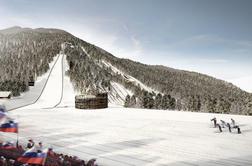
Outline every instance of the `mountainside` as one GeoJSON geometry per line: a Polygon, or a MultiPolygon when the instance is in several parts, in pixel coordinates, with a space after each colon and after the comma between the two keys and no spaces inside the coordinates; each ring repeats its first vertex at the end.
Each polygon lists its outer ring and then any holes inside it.
{"type": "Polygon", "coordinates": [[[26,28],[15,27],[0,31],[0,90],[11,90],[16,96],[28,89],[28,81],[46,72],[49,68],[49,64],[58,53],[66,54],[69,67],[67,73],[76,91],[83,94],[94,94],[100,92],[108,92],[110,103],[123,104],[127,107],[134,107],[163,109],[214,112],[244,114],[252,114],[252,98],[250,94],[227,82],[205,75],[199,73],[173,69],[163,66],[147,65],[127,59],[120,59],[100,48],[75,37],[65,31],[54,29],[32,29],[26,28]]]}

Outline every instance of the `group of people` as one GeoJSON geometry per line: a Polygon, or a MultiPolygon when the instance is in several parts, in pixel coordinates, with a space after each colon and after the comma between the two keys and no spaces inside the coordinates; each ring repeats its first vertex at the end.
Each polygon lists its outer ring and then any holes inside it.
{"type": "MultiPolygon", "coordinates": [[[[43,146],[42,142],[40,142],[36,145],[34,141],[31,138],[24,149],[20,144],[18,147],[6,148],[2,148],[7,143],[0,143],[0,166],[29,166],[29,164],[24,164],[18,161],[18,157],[19,157],[26,151],[30,149],[34,148],[38,151],[36,152],[41,152],[43,147],[43,146]]],[[[47,153],[47,157],[44,166],[99,166],[95,163],[97,159],[92,159],[86,162],[87,161],[82,160],[75,156],[71,156],[62,154],[55,153],[52,148],[49,148],[47,153]]],[[[35,165],[34,164],[30,164],[31,166],[35,165]]]]}
{"type": "MultiPolygon", "coordinates": [[[[87,162],[76,157],[62,154],[58,154],[54,152],[52,148],[44,148],[42,141],[37,144],[31,139],[29,140],[25,147],[19,144],[18,135],[17,136],[17,140],[16,144],[13,142],[2,142],[0,137],[0,166],[29,166],[29,165],[33,166],[37,165],[48,166],[97,166],[96,159],[92,159],[87,162]]],[[[11,133],[19,134],[18,123],[13,120],[8,114],[5,107],[0,105],[0,132],[11,133]]]]}
{"type": "Polygon", "coordinates": [[[213,121],[214,127],[214,128],[218,128],[219,130],[219,132],[223,132],[223,128],[227,127],[230,133],[232,132],[232,128],[233,129],[237,130],[237,133],[240,134],[241,134],[241,130],[239,126],[235,123],[235,120],[231,118],[231,122],[230,123],[228,122],[223,121],[225,120],[220,120],[220,123],[217,123],[217,121],[216,117],[215,117],[210,120],[213,121]]]}

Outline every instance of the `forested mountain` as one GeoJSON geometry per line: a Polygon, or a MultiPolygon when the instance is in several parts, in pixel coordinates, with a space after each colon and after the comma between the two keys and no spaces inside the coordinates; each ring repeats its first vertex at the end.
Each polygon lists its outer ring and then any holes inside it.
{"type": "Polygon", "coordinates": [[[68,74],[76,90],[86,94],[92,94],[105,91],[110,92],[113,87],[113,83],[117,83],[121,85],[132,93],[125,97],[125,107],[131,107],[163,109],[211,112],[246,114],[252,114],[252,95],[229,83],[203,74],[174,69],[163,66],[147,65],[127,59],[118,58],[98,47],[75,37],[65,31],[53,29],[32,29],[26,28],[14,27],[9,29],[0,31],[0,90],[11,90],[16,95],[29,89],[27,83],[29,79],[44,74],[49,68],[49,64],[52,60],[62,49],[62,43],[64,46],[63,52],[67,55],[67,59],[69,66],[68,74]]]}
{"type": "Polygon", "coordinates": [[[18,95],[22,92],[28,90],[28,81],[34,78],[43,74],[49,69],[49,64],[53,59],[53,58],[60,50],[62,41],[65,41],[68,36],[67,32],[52,29],[48,30],[39,29],[33,30],[27,28],[23,29],[19,27],[15,27],[0,31],[0,86],[0,90],[5,90],[12,91],[14,95],[18,95]]]}

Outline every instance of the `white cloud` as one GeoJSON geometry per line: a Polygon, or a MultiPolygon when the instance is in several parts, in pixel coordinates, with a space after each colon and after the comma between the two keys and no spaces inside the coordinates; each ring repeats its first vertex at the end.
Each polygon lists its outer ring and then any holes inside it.
{"type": "Polygon", "coordinates": [[[214,64],[219,63],[225,63],[230,62],[226,59],[208,59],[204,58],[202,59],[197,59],[197,61],[205,63],[216,63],[214,64]]]}
{"type": "Polygon", "coordinates": [[[238,40],[226,39],[219,36],[213,35],[198,35],[194,36],[175,42],[169,46],[170,48],[189,47],[195,46],[201,48],[199,47],[205,44],[208,45],[212,45],[222,47],[222,49],[226,49],[228,51],[238,50],[242,49],[244,51],[248,51],[248,50],[252,51],[252,42],[250,41],[242,40],[238,40]]]}

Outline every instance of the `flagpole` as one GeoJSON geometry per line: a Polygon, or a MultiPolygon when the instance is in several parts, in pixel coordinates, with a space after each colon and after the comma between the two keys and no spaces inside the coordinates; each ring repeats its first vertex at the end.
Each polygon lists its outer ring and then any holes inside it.
{"type": "Polygon", "coordinates": [[[17,138],[16,147],[19,148],[19,131],[17,131],[17,138]]]}
{"type": "Polygon", "coordinates": [[[48,153],[48,149],[47,149],[45,158],[42,164],[42,166],[45,166],[48,153]]]}
{"type": "Polygon", "coordinates": [[[19,148],[19,125],[18,127],[19,121],[19,114],[17,117],[17,138],[16,147],[19,148]]]}

